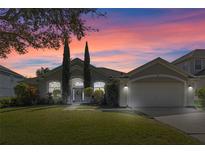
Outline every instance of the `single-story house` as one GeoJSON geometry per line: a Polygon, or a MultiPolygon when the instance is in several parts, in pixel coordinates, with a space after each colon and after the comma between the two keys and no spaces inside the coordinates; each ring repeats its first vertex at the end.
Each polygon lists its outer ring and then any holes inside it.
{"type": "MultiPolygon", "coordinates": [[[[193,106],[194,99],[195,95],[195,90],[200,86],[196,84],[202,81],[202,77],[204,80],[204,75],[201,71],[205,68],[202,57],[200,57],[200,53],[201,54],[205,55],[205,50],[192,50],[192,55],[188,54],[188,61],[194,56],[194,62],[186,62],[187,64],[184,66],[191,67],[195,67],[199,69],[198,65],[203,64],[202,69],[196,73],[202,73],[203,75],[195,75],[196,72],[186,71],[191,69],[184,67],[180,67],[185,65],[181,63],[186,61],[186,56],[184,56],[171,63],[161,58],[155,59],[127,73],[122,72],[106,68],[96,67],[90,64],[91,72],[92,85],[94,89],[100,89],[104,90],[104,86],[111,77],[120,79],[120,91],[119,102],[120,106],[139,107],[176,107],[193,106]],[[199,58],[201,61],[199,64],[199,58]]],[[[85,99],[83,89],[84,89],[83,80],[83,65],[84,63],[81,59],[77,58],[71,61],[71,77],[70,82],[71,98],[73,103],[78,102],[84,102],[85,99]]],[[[39,87],[41,97],[47,95],[45,94],[51,93],[55,90],[61,90],[62,66],[60,66],[45,74],[42,78],[37,77],[29,80],[34,83],[39,87]]],[[[201,84],[200,87],[205,85],[201,84]]]]}
{"type": "Polygon", "coordinates": [[[14,88],[17,84],[19,82],[25,79],[25,77],[5,67],[1,65],[0,66],[0,98],[3,97],[11,97],[15,96],[14,89],[14,88]]]}
{"type": "MultiPolygon", "coordinates": [[[[37,77],[32,79],[28,79],[25,81],[34,85],[37,85],[39,89],[40,96],[45,96],[49,93],[51,93],[55,90],[59,90],[61,91],[62,70],[62,66],[60,66],[52,70],[47,73],[42,77],[37,77]]],[[[83,69],[84,63],[81,59],[77,58],[76,58],[71,61],[71,73],[70,86],[71,96],[72,102],[84,102],[85,98],[84,97],[84,93],[83,88],[84,90],[83,73],[83,69]]],[[[93,86],[94,90],[99,89],[104,90],[104,87],[106,83],[109,79],[111,77],[118,77],[124,74],[123,72],[113,70],[106,68],[100,67],[96,67],[92,65],[90,65],[91,75],[91,85],[93,86]]]]}

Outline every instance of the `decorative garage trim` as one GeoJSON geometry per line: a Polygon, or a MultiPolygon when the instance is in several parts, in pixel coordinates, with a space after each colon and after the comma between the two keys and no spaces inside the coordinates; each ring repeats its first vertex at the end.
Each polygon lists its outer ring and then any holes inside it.
{"type": "Polygon", "coordinates": [[[188,78],[189,77],[193,77],[192,75],[182,70],[181,70],[174,65],[165,60],[161,58],[157,58],[143,65],[142,66],[135,69],[127,73],[131,76],[135,74],[143,71],[156,64],[158,64],[162,65],[175,72],[178,73],[183,76],[188,78]]]}
{"type": "Polygon", "coordinates": [[[186,83],[186,81],[181,79],[181,78],[175,76],[164,74],[155,74],[153,75],[147,75],[135,78],[135,79],[130,80],[130,82],[134,82],[138,80],[149,78],[160,77],[164,77],[174,79],[178,81],[180,81],[184,83],[186,83]]]}

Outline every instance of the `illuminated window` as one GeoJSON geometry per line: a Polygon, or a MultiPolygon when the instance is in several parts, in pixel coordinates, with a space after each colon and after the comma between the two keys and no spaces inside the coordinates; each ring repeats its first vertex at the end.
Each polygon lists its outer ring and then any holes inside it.
{"type": "Polygon", "coordinates": [[[58,90],[61,91],[61,86],[60,82],[52,81],[54,82],[49,82],[49,88],[48,89],[49,93],[53,93],[54,90],[58,90]]]}
{"type": "Polygon", "coordinates": [[[95,82],[94,85],[94,92],[96,90],[100,90],[104,91],[105,83],[103,82],[95,82]]]}
{"type": "Polygon", "coordinates": [[[84,86],[83,82],[79,81],[78,81],[74,83],[74,87],[83,87],[84,86]]]}

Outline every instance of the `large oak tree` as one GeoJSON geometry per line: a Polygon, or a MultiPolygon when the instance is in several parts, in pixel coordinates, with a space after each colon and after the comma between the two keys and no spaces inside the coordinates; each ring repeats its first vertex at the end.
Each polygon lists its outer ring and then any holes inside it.
{"type": "Polygon", "coordinates": [[[14,51],[20,54],[25,54],[30,46],[36,49],[43,48],[51,48],[58,49],[62,43],[64,44],[64,48],[62,78],[62,89],[63,103],[67,103],[70,94],[69,90],[70,68],[70,53],[69,49],[68,42],[70,42],[72,36],[76,36],[78,40],[85,36],[87,31],[96,30],[86,25],[86,21],[81,16],[89,14],[100,16],[104,16],[104,14],[99,12],[95,9],[33,9],[23,9],[18,8],[14,9],[0,9],[0,58],[6,58],[8,54],[14,51]]]}

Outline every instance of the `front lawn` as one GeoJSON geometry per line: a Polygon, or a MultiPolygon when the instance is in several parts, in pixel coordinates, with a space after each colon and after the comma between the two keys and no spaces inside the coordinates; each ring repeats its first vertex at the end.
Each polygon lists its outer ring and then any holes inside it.
{"type": "Polygon", "coordinates": [[[36,106],[34,107],[15,108],[5,109],[0,109],[0,144],[200,144],[200,142],[173,128],[171,128],[152,119],[149,119],[145,117],[125,113],[105,112],[98,110],[64,110],[66,106],[36,106]]]}

